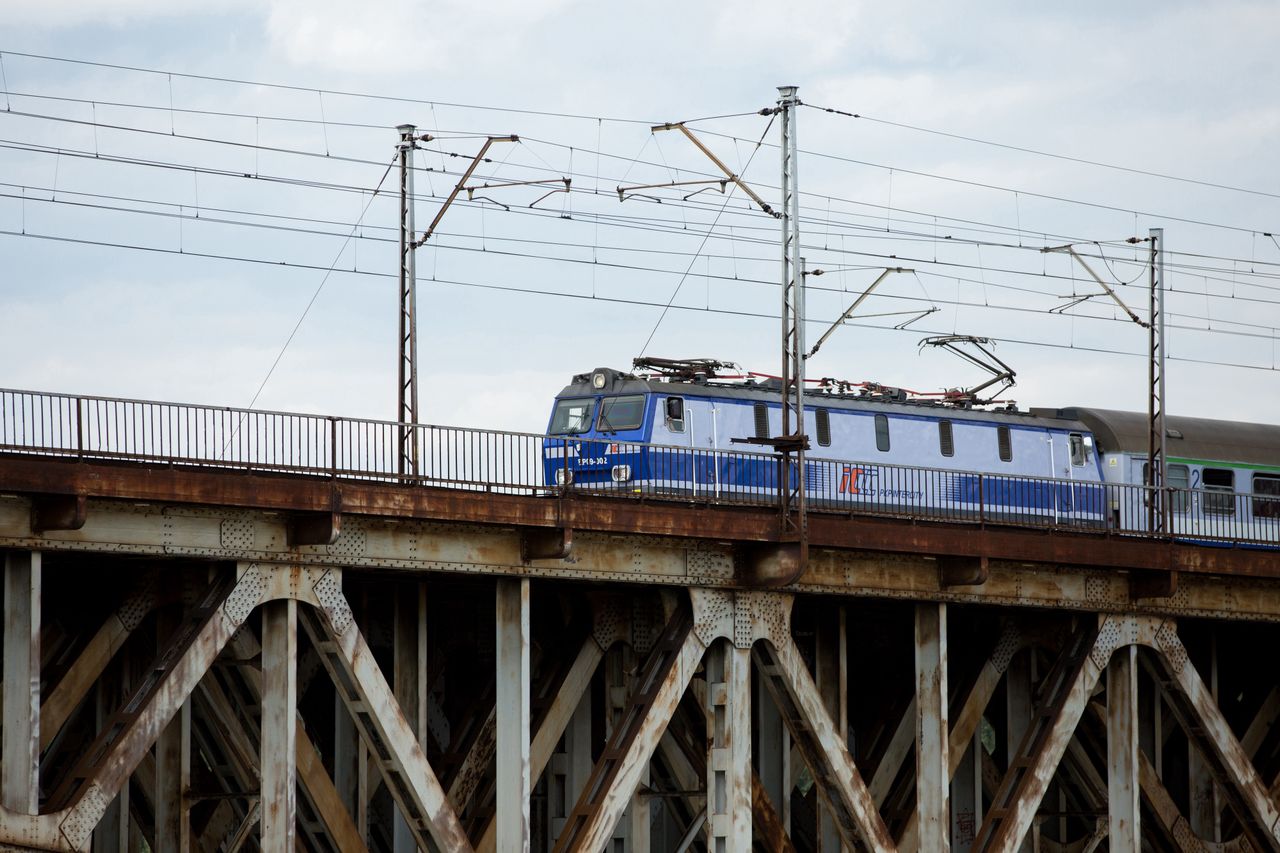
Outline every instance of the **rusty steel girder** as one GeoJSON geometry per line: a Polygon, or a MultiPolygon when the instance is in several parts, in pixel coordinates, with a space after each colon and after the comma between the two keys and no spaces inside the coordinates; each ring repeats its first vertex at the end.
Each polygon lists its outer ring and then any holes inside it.
{"type": "MultiPolygon", "coordinates": [[[[0,492],[40,496],[67,496],[256,509],[298,514],[329,514],[324,528],[333,537],[341,515],[631,534],[701,538],[740,544],[750,549],[767,543],[785,549],[773,508],[723,505],[701,501],[635,500],[574,493],[552,497],[184,467],[77,461],[0,455],[0,492]]],[[[1151,577],[1177,572],[1280,578],[1280,551],[1205,546],[1102,534],[972,523],[947,523],[813,511],[809,519],[810,547],[933,556],[1123,569],[1145,572],[1144,583],[1157,588],[1170,584],[1151,584],[1151,577]]],[[[750,562],[743,570],[744,579],[766,587],[795,580],[785,550],[750,562]]],[[[983,574],[949,570],[948,583],[979,583],[983,574]]],[[[311,542],[322,534],[307,530],[311,542]]]]}

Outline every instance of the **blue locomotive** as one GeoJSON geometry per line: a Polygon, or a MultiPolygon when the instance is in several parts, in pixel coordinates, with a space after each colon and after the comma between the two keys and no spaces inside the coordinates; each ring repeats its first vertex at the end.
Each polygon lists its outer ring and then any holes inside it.
{"type": "MultiPolygon", "coordinates": [[[[1084,408],[989,411],[910,399],[898,390],[827,383],[817,391],[807,391],[804,431],[811,439],[803,473],[810,506],[929,517],[964,518],[1136,531],[1146,530],[1150,490],[1143,488],[1148,436],[1146,415],[1084,408]]],[[[743,377],[727,379],[708,369],[645,377],[601,367],[574,377],[555,399],[543,452],[545,482],[588,489],[685,496],[725,501],[758,501],[775,494],[782,476],[776,456],[741,441],[781,434],[781,400],[777,381],[743,377]]],[[[1188,418],[1167,418],[1168,484],[1171,488],[1169,524],[1174,535],[1204,540],[1280,541],[1280,428],[1188,418]]]]}

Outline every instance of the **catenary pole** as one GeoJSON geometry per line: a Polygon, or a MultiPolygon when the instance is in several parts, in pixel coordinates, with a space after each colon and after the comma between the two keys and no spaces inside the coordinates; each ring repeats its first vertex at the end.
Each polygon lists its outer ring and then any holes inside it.
{"type": "Polygon", "coordinates": [[[412,152],[416,146],[415,125],[404,124],[396,127],[401,139],[398,144],[400,180],[400,224],[398,277],[399,283],[399,348],[397,420],[399,424],[398,447],[398,473],[411,477],[419,474],[419,436],[415,426],[418,421],[418,394],[416,344],[416,285],[414,203],[412,152]]]}

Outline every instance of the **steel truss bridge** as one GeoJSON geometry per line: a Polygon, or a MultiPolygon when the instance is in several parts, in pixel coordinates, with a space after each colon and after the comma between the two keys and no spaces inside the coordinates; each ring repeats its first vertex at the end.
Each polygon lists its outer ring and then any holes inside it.
{"type": "MultiPolygon", "coordinates": [[[[1198,531],[1197,543],[1057,515],[1009,515],[986,497],[1026,486],[987,476],[975,499],[945,510],[932,498],[954,472],[884,468],[892,499],[817,503],[808,518],[808,562],[802,567],[769,496],[724,482],[676,496],[656,485],[596,489],[548,484],[543,450],[564,438],[124,400],[0,390],[0,547],[4,554],[3,706],[0,772],[0,848],[113,851],[790,851],[1280,851],[1280,655],[1280,551],[1257,548],[1275,535],[1260,524],[1198,531]],[[397,470],[402,435],[417,430],[421,469],[397,470]]],[[[764,464],[771,456],[647,448],[743,465],[764,464]]],[[[1104,505],[1138,508],[1151,498],[1142,489],[1106,488],[1104,505]]],[[[837,479],[845,461],[818,460],[837,479]]]]}

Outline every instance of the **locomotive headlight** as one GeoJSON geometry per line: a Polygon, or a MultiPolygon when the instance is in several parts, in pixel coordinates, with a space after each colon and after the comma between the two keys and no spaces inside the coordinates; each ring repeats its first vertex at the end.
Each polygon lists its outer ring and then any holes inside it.
{"type": "Polygon", "coordinates": [[[555,478],[557,486],[564,486],[573,483],[573,471],[563,468],[556,469],[555,478]]]}
{"type": "Polygon", "coordinates": [[[613,481],[619,483],[630,481],[632,477],[632,470],[630,465],[616,465],[611,468],[611,476],[613,481]]]}
{"type": "Polygon", "coordinates": [[[602,389],[605,387],[607,380],[606,374],[602,371],[598,371],[592,374],[592,387],[598,390],[602,389]]]}

